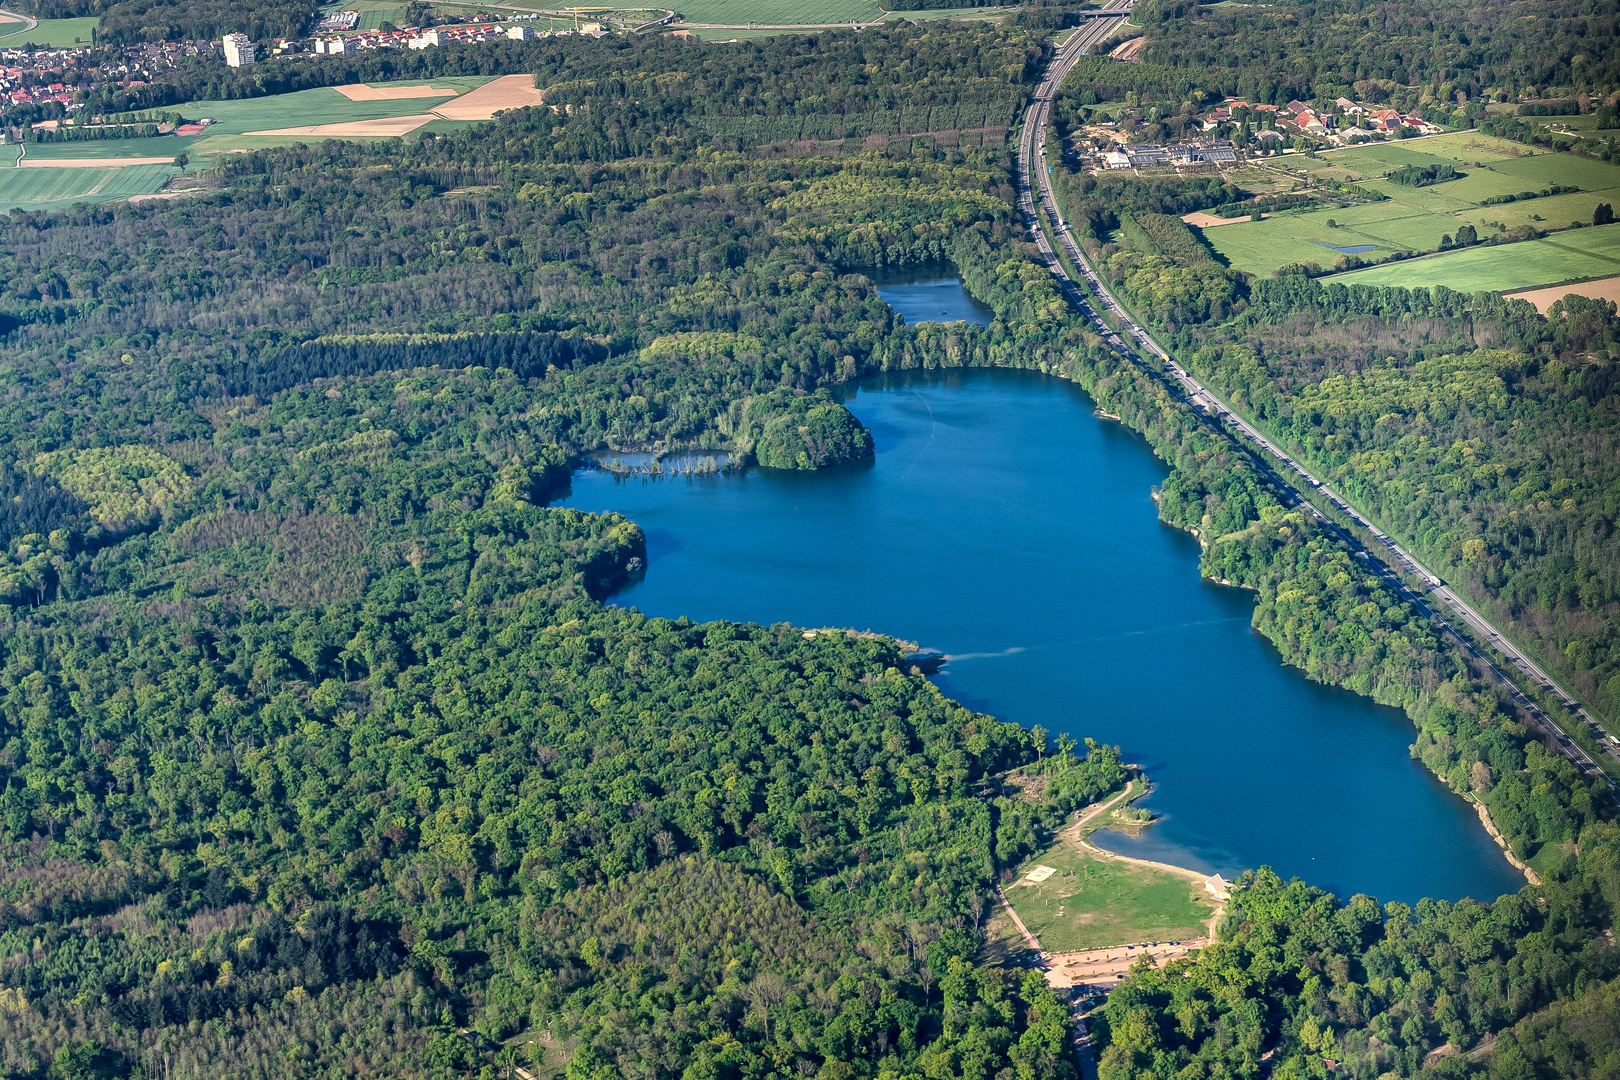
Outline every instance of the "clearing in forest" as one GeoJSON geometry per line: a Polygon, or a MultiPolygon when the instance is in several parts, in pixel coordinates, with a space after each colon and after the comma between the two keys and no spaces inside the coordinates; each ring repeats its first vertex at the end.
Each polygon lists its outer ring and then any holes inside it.
{"type": "Polygon", "coordinates": [[[1062,831],[1049,849],[1031,857],[1003,889],[1008,900],[1046,953],[1067,953],[1152,942],[1164,943],[1203,938],[1216,909],[1213,901],[1203,889],[1204,874],[1117,856],[1089,844],[1084,837],[1101,827],[1142,827],[1128,818],[1128,794],[1104,813],[1080,816],[1076,824],[1062,831]]]}

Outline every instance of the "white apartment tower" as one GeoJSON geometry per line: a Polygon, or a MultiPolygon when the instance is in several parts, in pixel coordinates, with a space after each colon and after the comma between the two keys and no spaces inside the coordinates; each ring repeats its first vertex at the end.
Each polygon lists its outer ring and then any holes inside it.
{"type": "Polygon", "coordinates": [[[225,60],[229,67],[240,67],[253,63],[255,58],[255,44],[245,35],[237,32],[223,36],[222,43],[225,60]]]}

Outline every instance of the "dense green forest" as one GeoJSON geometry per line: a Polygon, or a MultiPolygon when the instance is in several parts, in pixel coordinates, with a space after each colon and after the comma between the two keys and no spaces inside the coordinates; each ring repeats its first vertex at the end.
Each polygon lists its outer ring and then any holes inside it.
{"type": "Polygon", "coordinates": [[[259,41],[277,37],[299,39],[314,20],[317,4],[308,0],[251,0],[227,4],[218,0],[20,0],[15,9],[47,20],[99,16],[99,43],[134,44],[148,42],[219,39],[225,33],[242,32],[259,41]]]}
{"type": "Polygon", "coordinates": [[[1395,3],[1384,0],[1308,0],[1270,5],[1202,5],[1181,0],[1152,0],[1137,7],[1134,18],[1148,28],[1141,71],[1131,78],[1159,78],[1158,95],[1180,101],[1193,88],[1273,104],[1350,95],[1377,101],[1391,98],[1458,102],[1497,92],[1514,99],[1523,91],[1557,87],[1579,92],[1612,91],[1620,82],[1620,52],[1616,47],[1620,16],[1611,6],[1568,0],[1540,4],[1517,0],[1481,0],[1471,4],[1395,3]]]}
{"type": "Polygon", "coordinates": [[[1042,756],[1027,732],[951,704],[887,640],[647,619],[599,600],[645,566],[645,540],[631,521],[545,508],[588,453],[721,446],[774,468],[810,468],[871,453],[870,435],[823,388],[871,369],[974,362],[1041,363],[1080,332],[1011,229],[1009,164],[1001,137],[898,138],[885,150],[746,155],[717,144],[702,119],[777,115],[735,91],[846,92],[850,115],[941,118],[979,101],[1009,114],[1041,43],[1022,32],[935,28],[760,48],[749,66],[706,82],[720,51],[678,42],[635,46],[672,59],[661,98],[641,109],[586,42],[558,93],[582,108],[529,112],[410,146],[329,144],[232,158],[185,206],[85,208],[0,222],[6,256],[5,554],[0,736],[0,1066],[9,1076],[250,1076],[477,1073],[514,1036],[518,1062],[572,1077],[916,1074],[1069,1076],[1068,1009],[1037,977],[977,963],[989,885],[1076,809],[1124,783],[1117,750],[1092,746],[1083,761],[1048,754],[1039,797],[1002,778],[1042,756]],[[859,270],[955,258],[999,315],[990,329],[903,325],[859,270]],[[851,73],[891,58],[946,84],[900,97],[851,73]]]}
{"type": "MultiPolygon", "coordinates": [[[[1324,1076],[1328,1057],[1352,1075],[1547,1075],[1573,1052],[1596,1075],[1609,1046],[1575,1031],[1612,1012],[1620,852],[1606,791],[1544,748],[1412,606],[1297,509],[1265,472],[1142,369],[1111,353],[1067,305],[1016,221],[1006,131],[1051,45],[1032,28],[928,24],[720,45],[650,37],[499,45],[480,64],[533,66],[557,106],[407,142],[325,143],[230,156],[190,199],[0,219],[0,558],[0,1069],[11,1078],[500,1074],[513,1062],[571,1080],[635,1077],[1016,1080],[1074,1076],[1068,1005],[1033,974],[986,961],[981,937],[993,885],[1084,805],[1124,784],[1118,749],[1088,743],[1083,759],[946,699],[887,638],[645,618],[601,601],[645,569],[646,541],[633,521],[547,507],[593,455],[721,449],[768,468],[812,469],[870,454],[871,436],[828,389],[871,372],[968,366],[1024,367],[1074,380],[1170,463],[1158,513],[1204,541],[1203,573],[1255,590],[1255,626],[1308,675],[1407,710],[1416,755],[1454,790],[1484,803],[1513,851],[1548,867],[1542,886],[1489,904],[1382,906],[1253,875],[1212,948],[1161,973],[1142,969],[1096,1018],[1106,1076],[1324,1076]],[[906,326],[875,294],[869,272],[951,261],[992,323],[906,326]]],[[[1325,289],[1297,277],[1256,284],[1222,266],[1177,215],[1243,199],[1219,180],[1064,179],[1065,194],[1109,274],[1199,367],[1283,399],[1318,385],[1340,415],[1344,394],[1317,369],[1359,373],[1372,343],[1394,374],[1354,403],[1425,393],[1399,445],[1447,422],[1512,445],[1511,486],[1538,481],[1501,514],[1499,556],[1502,594],[1608,618],[1588,534],[1535,532],[1525,513],[1576,515],[1613,484],[1546,465],[1603,449],[1587,439],[1615,398],[1595,356],[1616,339],[1612,307],[1547,322],[1499,298],[1325,289]],[[1441,407],[1479,378],[1495,411],[1441,407]],[[1288,378],[1264,382],[1255,365],[1290,363],[1288,378]]],[[[386,66],[473,63],[449,48],[241,73],[179,72],[121,108],[430,71],[386,66]]],[[[1364,489],[1400,513],[1394,459],[1364,489]]],[[[1424,511],[1451,529],[1458,506],[1424,511]]]]}

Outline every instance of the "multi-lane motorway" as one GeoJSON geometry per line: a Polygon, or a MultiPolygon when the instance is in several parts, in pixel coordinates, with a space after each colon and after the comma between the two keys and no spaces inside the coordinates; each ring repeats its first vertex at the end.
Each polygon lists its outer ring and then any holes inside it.
{"type": "Polygon", "coordinates": [[[1503,636],[1462,597],[1327,485],[1228,407],[1173,359],[1115,299],[1076,241],[1055,200],[1047,167],[1044,140],[1053,99],[1065,75],[1090,46],[1108,37],[1129,12],[1134,0],[1113,0],[1104,11],[1118,13],[1117,20],[1101,14],[1087,21],[1054,55],[1026,113],[1018,146],[1020,206],[1043,259],[1070,299],[1094,325],[1107,342],[1170,386],[1171,390],[1251,449],[1253,457],[1282,483],[1301,495],[1300,506],[1337,534],[1450,635],[1479,667],[1503,685],[1533,726],[1586,773],[1614,786],[1599,765],[1523,692],[1516,681],[1446,620],[1440,608],[1465,624],[1524,679],[1532,680],[1558,699],[1567,714],[1565,724],[1583,724],[1609,757],[1608,768],[1620,776],[1620,747],[1584,707],[1503,636]],[[1372,538],[1372,553],[1353,535],[1340,528],[1313,503],[1309,495],[1326,501],[1372,538]],[[1076,283],[1051,245],[1049,231],[1084,278],[1090,294],[1076,283]],[[1408,587],[1401,574],[1423,583],[1426,596],[1408,587]],[[1043,227],[1036,205],[1037,190],[1050,227],[1043,227]],[[1141,353],[1156,358],[1164,369],[1141,361],[1141,353]]]}

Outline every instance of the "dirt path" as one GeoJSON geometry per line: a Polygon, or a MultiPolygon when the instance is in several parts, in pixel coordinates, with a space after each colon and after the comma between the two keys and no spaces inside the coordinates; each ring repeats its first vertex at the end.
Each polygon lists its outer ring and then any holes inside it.
{"type": "Polygon", "coordinates": [[[1045,957],[1038,941],[1025,925],[1010,903],[1002,889],[999,883],[994,886],[1005,910],[1023,937],[1027,945],[1040,957],[1045,957]]]}

